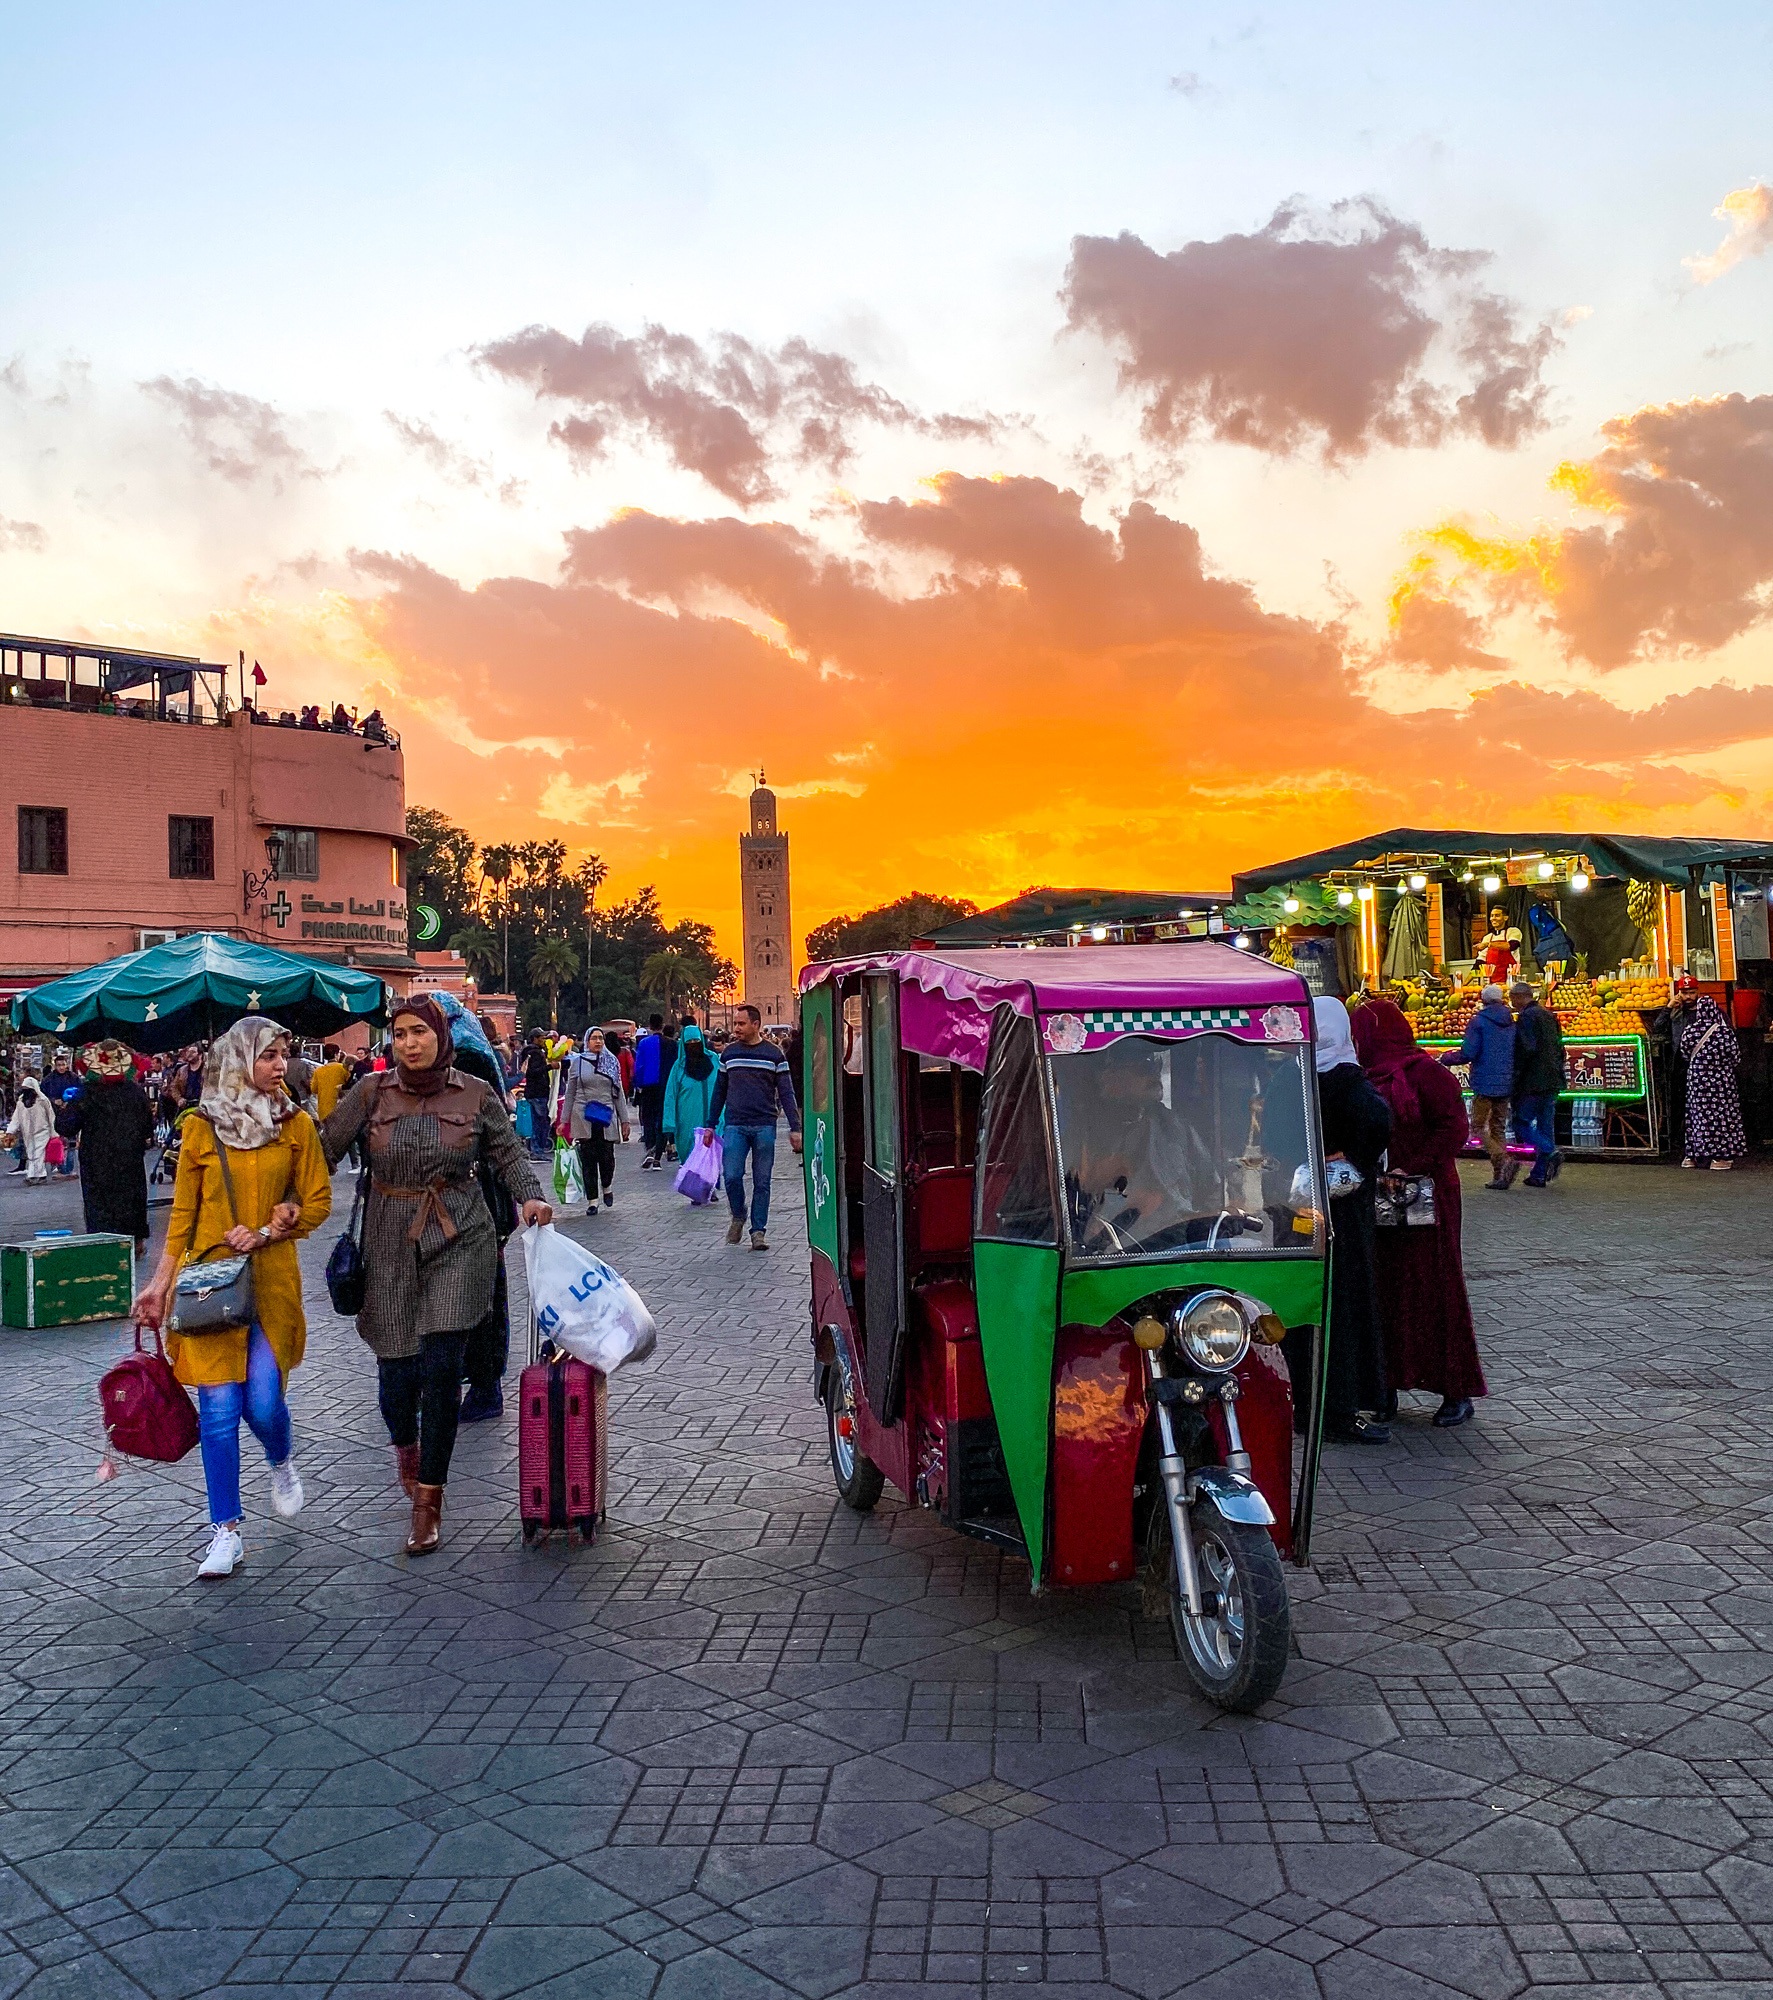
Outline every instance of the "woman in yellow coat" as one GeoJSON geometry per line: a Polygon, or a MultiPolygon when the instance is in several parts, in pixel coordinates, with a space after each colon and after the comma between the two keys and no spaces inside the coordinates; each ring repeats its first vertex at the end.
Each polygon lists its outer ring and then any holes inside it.
{"type": "Polygon", "coordinates": [[[205,1067],[200,1107],[184,1120],[172,1216],[161,1262],[134,1304],[137,1321],[155,1327],[163,1323],[180,1266],[229,1251],[252,1254],[254,1324],[205,1334],[168,1335],[168,1350],[178,1379],[198,1392],[201,1448],[214,1535],[197,1573],[205,1579],[227,1576],[242,1559],[239,1426],[242,1414],[265,1450],[272,1473],[272,1508],[286,1519],[300,1511],[304,1494],[295,1468],[285,1384],[303,1357],[307,1337],[295,1243],[325,1220],[331,1208],[331,1181],[313,1121],[282,1088],[290,1044],[289,1032],[264,1016],[247,1016],[213,1043],[205,1067]],[[217,1148],[224,1149],[233,1195],[232,1214],[217,1148]]]}

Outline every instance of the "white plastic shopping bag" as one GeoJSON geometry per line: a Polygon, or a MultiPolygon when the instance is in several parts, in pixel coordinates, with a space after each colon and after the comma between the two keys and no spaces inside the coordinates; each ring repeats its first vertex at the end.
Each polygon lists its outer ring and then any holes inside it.
{"type": "Polygon", "coordinates": [[[530,1297],[539,1335],[569,1354],[607,1373],[630,1361],[646,1359],[656,1346],[656,1326],[644,1303],[619,1273],[590,1251],[547,1224],[525,1228],[522,1239],[530,1297]]]}
{"type": "Polygon", "coordinates": [[[562,1207],[586,1201],[586,1196],[577,1149],[569,1139],[561,1138],[556,1143],[553,1165],[553,1182],[554,1204],[562,1207]]]}
{"type": "Polygon", "coordinates": [[[689,1157],[677,1174],[674,1185],[677,1192],[686,1196],[694,1207],[709,1204],[722,1177],[721,1152],[711,1139],[699,1137],[689,1157]]]}

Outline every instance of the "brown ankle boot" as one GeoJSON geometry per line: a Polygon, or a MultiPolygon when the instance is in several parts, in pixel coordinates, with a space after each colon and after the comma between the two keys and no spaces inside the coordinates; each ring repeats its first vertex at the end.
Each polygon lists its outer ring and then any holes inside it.
{"type": "Polygon", "coordinates": [[[398,1481],[409,1500],[413,1499],[418,1479],[419,1463],[419,1445],[415,1442],[409,1445],[395,1447],[398,1481]]]}
{"type": "Polygon", "coordinates": [[[445,1489],[443,1485],[416,1483],[414,1488],[411,1529],[406,1544],[406,1552],[409,1556],[429,1553],[437,1549],[445,1489]]]}

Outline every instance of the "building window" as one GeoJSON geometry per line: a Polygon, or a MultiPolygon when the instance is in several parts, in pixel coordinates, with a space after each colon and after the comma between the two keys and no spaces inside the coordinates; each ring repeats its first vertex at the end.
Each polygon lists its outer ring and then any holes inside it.
{"type": "Polygon", "coordinates": [[[172,879],[214,880],[214,821],[211,817],[171,815],[169,819],[169,874],[172,879]]]}
{"type": "Polygon", "coordinates": [[[315,881],[320,877],[318,833],[315,829],[283,826],[272,830],[282,844],[277,873],[281,879],[315,881]]]}
{"type": "Polygon", "coordinates": [[[21,806],[18,810],[18,869],[20,873],[63,875],[68,874],[67,809],[21,806]]]}
{"type": "Polygon", "coordinates": [[[403,853],[399,846],[391,844],[391,885],[397,889],[404,887],[403,870],[403,853]]]}

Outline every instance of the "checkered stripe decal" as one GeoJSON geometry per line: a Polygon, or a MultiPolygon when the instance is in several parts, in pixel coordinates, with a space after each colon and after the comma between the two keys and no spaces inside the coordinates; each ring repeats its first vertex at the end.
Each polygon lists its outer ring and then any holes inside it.
{"type": "Polygon", "coordinates": [[[1088,1033],[1120,1033],[1159,1029],[1248,1028],[1251,1014],[1246,1009],[1208,1008],[1204,1009],[1107,1009],[1086,1011],[1080,1016],[1088,1033]]]}

